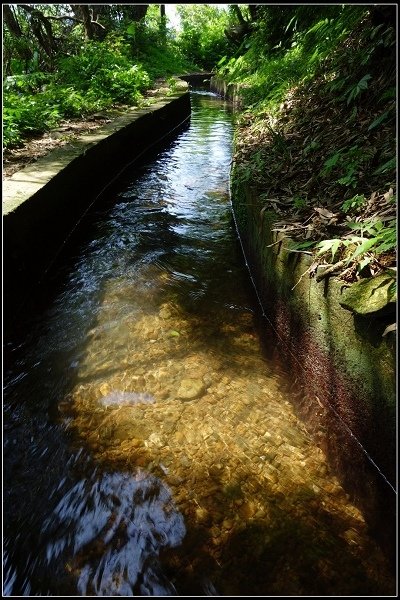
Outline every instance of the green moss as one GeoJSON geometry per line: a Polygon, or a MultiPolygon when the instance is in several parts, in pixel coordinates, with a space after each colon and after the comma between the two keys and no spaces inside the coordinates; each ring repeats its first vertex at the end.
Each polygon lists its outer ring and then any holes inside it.
{"type": "Polygon", "coordinates": [[[396,280],[393,274],[389,272],[384,272],[376,277],[364,279],[354,283],[346,289],[340,302],[341,306],[358,314],[363,315],[374,313],[379,311],[391,304],[394,310],[394,304],[397,300],[396,287],[396,280]]]}

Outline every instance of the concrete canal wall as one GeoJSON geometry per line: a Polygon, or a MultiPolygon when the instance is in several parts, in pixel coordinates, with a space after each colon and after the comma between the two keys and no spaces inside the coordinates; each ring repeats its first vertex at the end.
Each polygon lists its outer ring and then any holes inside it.
{"type": "MultiPolygon", "coordinates": [[[[306,254],[289,252],[284,234],[272,231],[277,216],[272,212],[259,210],[262,203],[250,185],[237,181],[233,167],[231,175],[232,202],[236,223],[243,247],[265,315],[264,325],[268,332],[268,339],[293,379],[298,398],[296,405],[298,412],[328,456],[330,462],[346,489],[363,510],[369,525],[388,552],[393,553],[395,548],[396,474],[396,333],[384,335],[386,327],[396,321],[396,296],[389,297],[388,289],[393,281],[383,275],[382,280],[368,295],[378,297],[377,306],[384,295],[390,300],[382,309],[361,314],[349,309],[349,305],[363,304],[365,298],[357,297],[343,281],[333,277],[319,278],[322,267],[311,278],[307,272],[313,259],[306,254]]],[[[236,109],[241,106],[240,86],[226,83],[221,77],[213,76],[210,82],[210,89],[233,102],[236,109]]]]}
{"type": "Polygon", "coordinates": [[[155,103],[145,108],[133,108],[125,112],[108,124],[92,133],[83,135],[76,141],[54,151],[13,175],[3,183],[3,277],[4,321],[7,327],[17,316],[20,310],[29,299],[31,291],[52,263],[68,237],[84,214],[105,188],[130,164],[156,148],[157,144],[185,124],[190,116],[190,99],[187,83],[179,82],[179,89],[174,95],[157,98],[155,103]]]}
{"type": "Polygon", "coordinates": [[[216,75],[213,75],[210,80],[210,90],[231,101],[237,109],[241,106],[241,101],[240,92],[241,86],[238,84],[227,83],[224,79],[216,75]]]}
{"type": "Polygon", "coordinates": [[[395,495],[391,486],[396,487],[396,394],[395,333],[382,336],[387,326],[395,321],[395,302],[389,303],[383,310],[361,315],[344,307],[344,299],[349,288],[343,281],[329,276],[318,281],[322,266],[311,278],[308,271],[313,258],[303,253],[288,251],[286,237],[272,230],[276,216],[273,212],[261,211],[257,193],[248,186],[237,181],[232,171],[232,202],[238,229],[244,249],[266,317],[264,325],[268,331],[269,339],[295,382],[295,387],[299,392],[296,407],[300,415],[312,430],[346,488],[375,521],[372,525],[387,547],[393,544],[395,495]]]}
{"type": "MultiPolygon", "coordinates": [[[[344,307],[342,301],[346,286],[334,277],[320,281],[305,274],[310,265],[309,256],[287,251],[284,239],[272,231],[274,215],[266,211],[260,212],[258,199],[250,188],[236,183],[233,187],[232,202],[237,224],[276,348],[300,390],[298,411],[314,432],[347,489],[372,518],[371,525],[386,544],[391,545],[391,529],[393,534],[394,495],[391,487],[396,481],[396,407],[395,348],[394,334],[382,335],[387,325],[395,320],[394,302],[385,313],[358,315],[344,307]]],[[[145,109],[132,109],[105,127],[71,145],[55,151],[12,176],[3,186],[3,275],[4,321],[7,327],[29,301],[30,292],[50,266],[75,226],[108,184],[129,164],[143,155],[184,123],[190,115],[190,99],[188,91],[181,91],[145,109]]],[[[238,90],[223,89],[223,82],[211,80],[211,89],[234,100],[238,90]]]]}

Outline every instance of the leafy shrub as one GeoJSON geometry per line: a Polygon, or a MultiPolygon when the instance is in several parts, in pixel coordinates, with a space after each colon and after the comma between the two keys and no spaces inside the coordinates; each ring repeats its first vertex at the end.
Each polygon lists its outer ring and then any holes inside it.
{"type": "Polygon", "coordinates": [[[228,24],[229,18],[227,11],[218,9],[215,5],[177,5],[177,9],[181,20],[181,25],[182,29],[178,37],[178,43],[182,53],[186,59],[195,64],[202,69],[210,70],[214,67],[221,57],[229,52],[230,45],[224,31],[228,24]]]}
{"type": "Polygon", "coordinates": [[[22,135],[40,132],[56,125],[60,117],[60,113],[57,107],[46,100],[46,94],[38,94],[35,96],[26,97],[15,94],[7,94],[4,99],[3,114],[3,121],[4,125],[3,138],[6,147],[19,141],[22,135]]]}
{"type": "Polygon", "coordinates": [[[6,148],[18,144],[24,136],[45,131],[57,125],[61,119],[79,117],[105,108],[115,102],[120,103],[135,104],[141,99],[141,92],[150,85],[150,77],[141,64],[133,64],[129,57],[129,45],[124,42],[120,36],[110,36],[109,42],[89,42],[82,47],[80,54],[59,59],[59,68],[56,75],[41,73],[15,76],[6,80],[3,103],[3,143],[6,148]]]}
{"type": "Polygon", "coordinates": [[[112,36],[108,42],[90,42],[86,44],[78,55],[60,59],[58,79],[65,84],[73,86],[77,90],[84,92],[92,89],[102,96],[111,97],[118,102],[135,102],[140,96],[140,91],[144,90],[150,83],[149,75],[140,64],[133,64],[129,57],[129,45],[120,37],[112,36]]]}

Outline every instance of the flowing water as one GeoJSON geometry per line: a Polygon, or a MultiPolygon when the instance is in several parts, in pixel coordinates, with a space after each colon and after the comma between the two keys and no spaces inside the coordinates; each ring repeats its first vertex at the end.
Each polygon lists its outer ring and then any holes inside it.
{"type": "Polygon", "coordinates": [[[89,217],[90,236],[62,266],[64,284],[49,306],[29,322],[25,337],[8,344],[9,367],[5,377],[4,408],[4,595],[96,595],[100,596],[163,595],[383,595],[392,593],[393,583],[382,553],[369,534],[361,512],[353,505],[292,408],[282,367],[267,358],[255,326],[256,306],[233,224],[228,189],[233,127],[229,106],[211,94],[193,94],[191,124],[149,164],[125,174],[114,197],[89,217]]]}

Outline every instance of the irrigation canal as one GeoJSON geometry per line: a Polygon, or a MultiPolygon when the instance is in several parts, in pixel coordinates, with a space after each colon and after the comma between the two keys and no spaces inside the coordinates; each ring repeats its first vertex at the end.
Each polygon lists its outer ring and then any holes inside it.
{"type": "Polygon", "coordinates": [[[4,398],[4,595],[95,595],[99,596],[164,595],[391,595],[394,584],[381,550],[370,536],[364,518],[331,471],[324,455],[295,415],[283,366],[268,357],[268,340],[261,337],[256,325],[258,307],[234,227],[228,193],[233,129],[230,106],[213,93],[192,93],[192,114],[189,125],[149,163],[125,172],[111,198],[91,211],[85,221],[85,236],[58,268],[57,291],[41,310],[30,316],[18,336],[7,342],[4,398]]]}

